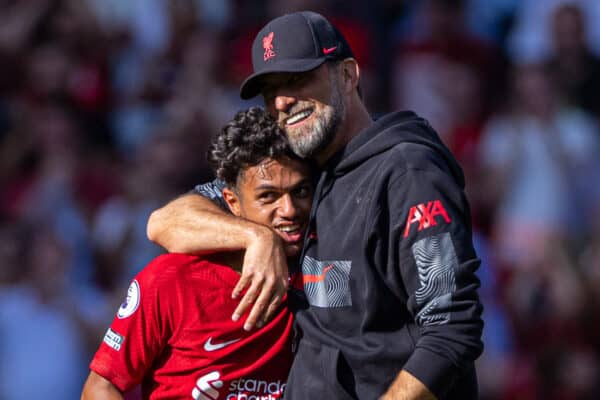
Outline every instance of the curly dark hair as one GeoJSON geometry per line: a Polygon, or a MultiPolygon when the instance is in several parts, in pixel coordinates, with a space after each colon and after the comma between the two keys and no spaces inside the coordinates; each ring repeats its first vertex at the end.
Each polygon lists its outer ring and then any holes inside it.
{"type": "Polygon", "coordinates": [[[267,113],[262,107],[252,107],[247,110],[238,112],[232,120],[224,126],[212,142],[208,154],[208,160],[216,176],[231,187],[235,186],[239,175],[247,168],[257,165],[266,158],[281,159],[282,157],[301,160],[290,148],[285,134],[277,124],[274,118],[267,113]]]}

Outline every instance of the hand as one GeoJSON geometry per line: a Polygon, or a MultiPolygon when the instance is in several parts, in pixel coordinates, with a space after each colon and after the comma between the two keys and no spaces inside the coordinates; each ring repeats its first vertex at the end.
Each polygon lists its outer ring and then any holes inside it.
{"type": "Polygon", "coordinates": [[[244,330],[251,330],[254,326],[261,327],[271,318],[281,303],[283,297],[287,290],[288,282],[288,274],[287,261],[282,242],[279,236],[269,228],[264,228],[259,231],[247,245],[242,268],[242,275],[232,294],[232,298],[237,298],[245,288],[250,286],[231,317],[236,322],[247,310],[253,304],[252,308],[244,325],[244,330]]]}

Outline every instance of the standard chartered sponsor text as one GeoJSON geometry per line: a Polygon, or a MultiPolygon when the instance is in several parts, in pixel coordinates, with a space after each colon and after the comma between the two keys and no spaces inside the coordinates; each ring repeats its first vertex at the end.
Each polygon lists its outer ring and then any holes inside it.
{"type": "Polygon", "coordinates": [[[252,379],[246,379],[242,378],[237,380],[232,381],[228,389],[230,393],[226,398],[226,400],[272,400],[281,398],[283,394],[286,384],[285,382],[280,380],[276,381],[271,381],[252,379]]]}

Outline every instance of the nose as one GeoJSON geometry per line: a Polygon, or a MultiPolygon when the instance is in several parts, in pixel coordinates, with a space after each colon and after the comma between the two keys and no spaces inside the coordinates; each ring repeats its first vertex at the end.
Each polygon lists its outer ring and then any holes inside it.
{"type": "Polygon", "coordinates": [[[279,94],[275,98],[274,105],[275,103],[275,109],[280,112],[287,112],[292,105],[296,102],[296,98],[292,96],[279,94]]]}
{"type": "Polygon", "coordinates": [[[280,216],[286,218],[293,218],[296,216],[298,209],[294,201],[293,197],[289,194],[285,194],[285,195],[281,197],[279,203],[278,207],[278,211],[280,216]]]}

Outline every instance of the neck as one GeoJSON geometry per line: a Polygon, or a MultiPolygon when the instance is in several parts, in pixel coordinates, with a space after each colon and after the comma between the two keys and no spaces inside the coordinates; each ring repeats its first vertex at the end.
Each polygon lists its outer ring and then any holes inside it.
{"type": "Polygon", "coordinates": [[[329,146],[317,155],[314,158],[319,166],[323,166],[335,153],[345,146],[357,135],[362,131],[370,126],[373,122],[373,121],[366,108],[360,99],[356,98],[357,99],[352,99],[346,110],[346,114],[344,120],[339,126],[335,135],[335,137],[329,146]]]}

